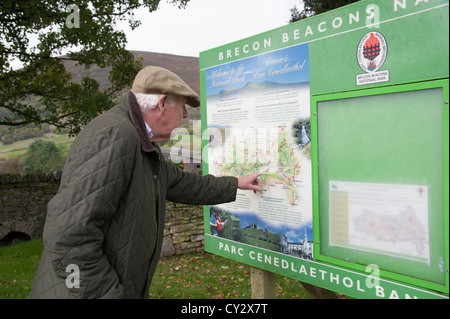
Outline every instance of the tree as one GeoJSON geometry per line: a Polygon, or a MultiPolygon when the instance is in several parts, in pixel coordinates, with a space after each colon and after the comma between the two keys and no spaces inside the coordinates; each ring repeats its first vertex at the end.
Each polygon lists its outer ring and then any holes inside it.
{"type": "MultiPolygon", "coordinates": [[[[39,124],[46,123],[62,128],[68,128],[70,134],[74,135],[91,119],[111,107],[114,99],[123,89],[131,84],[135,75],[142,66],[141,61],[135,61],[131,53],[125,50],[126,38],[123,31],[115,30],[116,22],[127,20],[132,29],[140,26],[140,21],[134,19],[133,11],[143,6],[151,12],[157,10],[160,0],[117,0],[113,1],[103,0],[29,0],[25,1],[1,0],[0,8],[0,107],[9,111],[8,115],[0,117],[0,125],[16,126],[31,123],[39,124]],[[79,84],[71,82],[71,73],[66,71],[64,63],[71,60],[88,69],[95,64],[102,68],[108,68],[110,86],[103,90],[99,90],[99,83],[89,76],[88,71],[79,84]],[[12,60],[18,60],[23,64],[23,68],[17,70],[12,67],[12,60]],[[37,38],[37,44],[33,47],[30,41],[31,37],[37,38]]],[[[189,0],[167,0],[183,9],[189,0]]]]}
{"type": "Polygon", "coordinates": [[[318,14],[323,13],[336,8],[359,1],[360,0],[302,0],[304,9],[300,12],[296,5],[291,10],[290,8],[291,14],[291,18],[289,24],[306,18],[318,14]]]}
{"type": "Polygon", "coordinates": [[[25,173],[36,174],[48,173],[49,172],[61,170],[63,166],[64,162],[60,151],[54,143],[50,141],[36,140],[30,144],[28,149],[26,153],[23,158],[23,168],[25,173]]]}

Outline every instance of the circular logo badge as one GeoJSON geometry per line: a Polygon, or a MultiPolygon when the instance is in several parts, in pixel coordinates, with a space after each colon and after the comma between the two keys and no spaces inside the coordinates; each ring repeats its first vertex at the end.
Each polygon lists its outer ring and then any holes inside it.
{"type": "Polygon", "coordinates": [[[364,35],[360,41],[358,45],[357,52],[357,60],[360,67],[363,71],[368,72],[374,72],[380,69],[386,60],[387,54],[388,49],[386,40],[382,34],[378,32],[373,31],[364,35]]]}

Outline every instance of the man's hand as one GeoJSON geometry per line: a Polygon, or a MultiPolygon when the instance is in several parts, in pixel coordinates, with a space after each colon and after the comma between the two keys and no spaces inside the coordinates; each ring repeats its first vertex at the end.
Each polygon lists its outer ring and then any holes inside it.
{"type": "Polygon", "coordinates": [[[259,176],[265,173],[268,169],[268,168],[262,170],[257,173],[244,176],[238,178],[238,188],[244,190],[253,190],[256,195],[257,190],[258,191],[262,191],[261,183],[259,179],[259,176]]]}

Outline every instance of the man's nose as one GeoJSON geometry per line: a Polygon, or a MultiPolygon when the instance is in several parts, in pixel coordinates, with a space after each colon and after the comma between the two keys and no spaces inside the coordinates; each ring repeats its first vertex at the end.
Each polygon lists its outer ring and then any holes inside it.
{"type": "Polygon", "coordinates": [[[183,118],[187,118],[188,116],[188,112],[185,106],[184,105],[183,114],[183,118]]]}

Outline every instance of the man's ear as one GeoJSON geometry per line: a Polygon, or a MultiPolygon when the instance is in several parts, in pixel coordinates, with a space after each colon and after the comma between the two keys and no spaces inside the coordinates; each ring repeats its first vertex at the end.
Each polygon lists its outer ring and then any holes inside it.
{"type": "Polygon", "coordinates": [[[158,102],[156,107],[160,112],[164,112],[166,107],[167,97],[167,95],[163,94],[162,93],[159,97],[158,102]]]}

